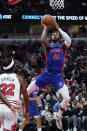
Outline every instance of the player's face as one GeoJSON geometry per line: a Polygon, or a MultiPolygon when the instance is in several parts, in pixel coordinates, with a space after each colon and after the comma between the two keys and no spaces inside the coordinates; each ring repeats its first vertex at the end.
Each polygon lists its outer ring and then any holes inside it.
{"type": "Polygon", "coordinates": [[[60,38],[59,32],[56,32],[52,34],[52,41],[54,42],[58,42],[60,38]]]}

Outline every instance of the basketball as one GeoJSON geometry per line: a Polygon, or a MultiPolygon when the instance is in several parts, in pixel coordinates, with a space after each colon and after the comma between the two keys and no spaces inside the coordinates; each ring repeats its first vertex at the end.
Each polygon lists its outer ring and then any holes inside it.
{"type": "Polygon", "coordinates": [[[50,26],[53,22],[53,17],[51,15],[47,14],[48,15],[44,15],[41,22],[43,22],[41,23],[47,25],[45,26],[50,26]]]}

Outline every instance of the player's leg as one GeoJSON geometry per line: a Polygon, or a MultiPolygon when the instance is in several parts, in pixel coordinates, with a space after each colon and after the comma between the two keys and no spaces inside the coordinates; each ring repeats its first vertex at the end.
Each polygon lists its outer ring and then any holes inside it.
{"type": "Polygon", "coordinates": [[[19,128],[19,131],[23,131],[24,128],[27,123],[25,118],[24,120],[23,118],[23,120],[19,128]]]}
{"type": "Polygon", "coordinates": [[[60,109],[58,113],[57,114],[58,117],[60,118],[62,115],[64,111],[69,103],[70,98],[68,88],[65,83],[63,86],[63,87],[58,90],[59,94],[61,94],[63,98],[63,101],[61,103],[60,109]]]}
{"type": "Polygon", "coordinates": [[[35,80],[31,81],[31,82],[27,89],[28,93],[29,96],[34,90],[39,88],[36,84],[36,80],[35,80]]]}
{"type": "Polygon", "coordinates": [[[41,88],[50,83],[51,80],[50,79],[47,72],[44,72],[40,74],[35,80],[31,81],[31,82],[27,89],[29,95],[30,94],[31,94],[32,91],[36,89],[41,88]]]}
{"type": "Polygon", "coordinates": [[[13,111],[6,106],[5,107],[4,118],[3,127],[5,131],[16,131],[17,117],[18,116],[17,112],[13,111]]]}
{"type": "Polygon", "coordinates": [[[37,122],[37,131],[42,131],[41,124],[41,118],[42,117],[39,116],[35,117],[37,122]]]}
{"type": "Polygon", "coordinates": [[[37,131],[42,131],[41,122],[41,117],[38,109],[36,105],[34,108],[33,114],[36,120],[37,124],[37,131]]]}
{"type": "Polygon", "coordinates": [[[55,116],[56,122],[56,124],[59,129],[62,129],[62,126],[61,117],[63,113],[69,102],[70,97],[69,96],[68,87],[66,86],[62,77],[62,75],[60,76],[58,76],[55,78],[54,85],[56,88],[57,91],[58,89],[58,93],[62,95],[63,99],[60,105],[60,109],[59,110],[57,114],[56,112],[56,118],[55,116]]]}
{"type": "MultiPolygon", "coordinates": [[[[21,124],[20,123],[19,131],[23,131],[24,128],[27,123],[27,121],[24,117],[25,108],[25,104],[23,104],[23,120],[21,124]]],[[[30,115],[29,116],[30,118],[30,115]]]]}
{"type": "Polygon", "coordinates": [[[60,105],[60,109],[58,113],[57,114],[58,117],[60,118],[62,115],[69,102],[70,99],[69,94],[68,88],[65,83],[63,79],[62,74],[56,74],[54,78],[56,79],[53,81],[54,88],[55,87],[56,87],[56,91],[57,90],[59,94],[62,94],[60,95],[64,98],[63,99],[60,105]]]}

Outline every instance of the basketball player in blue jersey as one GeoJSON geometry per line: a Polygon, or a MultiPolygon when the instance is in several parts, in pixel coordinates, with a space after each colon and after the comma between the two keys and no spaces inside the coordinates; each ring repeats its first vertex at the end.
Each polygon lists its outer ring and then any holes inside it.
{"type": "MultiPolygon", "coordinates": [[[[30,117],[35,117],[35,118],[37,122],[37,131],[41,131],[42,130],[41,127],[41,119],[39,111],[37,105],[37,101],[41,99],[42,97],[43,99],[43,95],[42,94],[39,96],[37,96],[39,91],[39,87],[38,89],[36,89],[33,91],[32,92],[29,96],[29,117],[32,118],[30,117]]],[[[20,126],[19,129],[19,131],[23,131],[24,127],[26,124],[26,120],[23,120],[23,121],[20,126]]]]}
{"type": "Polygon", "coordinates": [[[32,117],[36,116],[40,116],[40,114],[37,107],[36,102],[36,100],[32,100],[32,98],[36,98],[38,94],[39,90],[37,89],[33,91],[29,97],[30,102],[29,105],[29,116],[32,117]]]}
{"type": "Polygon", "coordinates": [[[63,113],[63,112],[67,106],[69,102],[70,98],[69,95],[68,88],[65,83],[63,77],[63,70],[65,59],[65,53],[66,49],[70,47],[71,43],[71,40],[67,33],[64,32],[59,26],[55,20],[54,19],[53,23],[55,26],[57,31],[52,34],[52,43],[48,43],[46,40],[47,32],[48,27],[47,26],[42,24],[44,28],[43,27],[42,37],[41,35],[41,40],[43,47],[44,49],[45,47],[46,57],[46,68],[44,72],[42,73],[33,81],[31,83],[28,87],[28,89],[27,89],[30,94],[32,90],[39,87],[40,88],[42,88],[48,84],[52,84],[53,86],[54,88],[55,86],[56,91],[57,91],[62,95],[63,99],[63,101],[61,103],[60,108],[58,114],[57,112],[56,120],[58,127],[59,128],[63,128],[61,127],[60,126],[60,120],[62,119],[60,119],[63,113]],[[63,37],[64,41],[65,42],[61,43],[61,39],[60,36],[63,37]]]}

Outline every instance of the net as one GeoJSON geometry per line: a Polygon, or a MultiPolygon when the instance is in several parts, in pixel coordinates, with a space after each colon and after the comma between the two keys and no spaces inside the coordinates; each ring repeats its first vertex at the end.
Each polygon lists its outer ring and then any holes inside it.
{"type": "Polygon", "coordinates": [[[49,4],[52,8],[52,9],[56,10],[59,9],[63,9],[64,7],[64,0],[49,0],[50,3],[49,4]]]}

